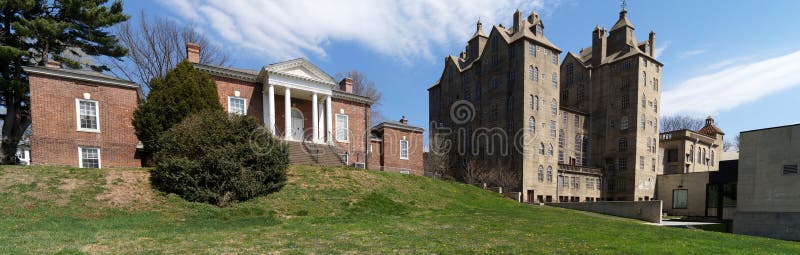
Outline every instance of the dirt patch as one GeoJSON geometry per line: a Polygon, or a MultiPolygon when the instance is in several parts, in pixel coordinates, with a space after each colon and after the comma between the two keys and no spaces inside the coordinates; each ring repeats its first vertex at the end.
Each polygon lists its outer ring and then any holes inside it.
{"type": "Polygon", "coordinates": [[[7,169],[0,177],[0,192],[7,192],[9,187],[16,185],[27,185],[33,183],[36,179],[34,176],[28,173],[21,169],[7,169]]]}
{"type": "Polygon", "coordinates": [[[85,253],[92,254],[106,253],[109,251],[109,247],[104,245],[98,244],[90,244],[83,246],[80,250],[85,253]]]}
{"type": "Polygon", "coordinates": [[[110,171],[105,178],[106,184],[104,185],[105,191],[95,198],[99,200],[105,201],[110,205],[114,207],[129,207],[133,205],[145,205],[152,201],[154,195],[149,182],[149,173],[144,171],[110,171]]]}
{"type": "Polygon", "coordinates": [[[58,189],[66,191],[72,191],[76,189],[81,188],[87,185],[88,182],[84,180],[73,179],[69,178],[71,179],[63,179],[61,184],[58,187],[58,189]]]}

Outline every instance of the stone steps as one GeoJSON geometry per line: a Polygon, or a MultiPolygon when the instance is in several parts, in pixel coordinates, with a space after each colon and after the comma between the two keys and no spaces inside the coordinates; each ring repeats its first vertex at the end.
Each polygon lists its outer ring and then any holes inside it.
{"type": "Polygon", "coordinates": [[[291,141],[287,141],[290,164],[326,166],[343,166],[344,164],[338,154],[338,153],[334,147],[326,144],[318,144],[303,142],[291,141]]]}

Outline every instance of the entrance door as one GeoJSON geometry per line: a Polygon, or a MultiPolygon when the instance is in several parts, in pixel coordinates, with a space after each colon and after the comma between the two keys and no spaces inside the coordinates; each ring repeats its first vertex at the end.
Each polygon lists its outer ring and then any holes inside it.
{"type": "Polygon", "coordinates": [[[534,190],[528,190],[527,193],[527,203],[534,203],[535,201],[534,190]]]}
{"type": "Polygon", "coordinates": [[[291,112],[292,130],[292,139],[297,141],[301,141],[303,140],[304,132],[304,120],[302,112],[298,109],[297,108],[293,108],[291,112]]]}

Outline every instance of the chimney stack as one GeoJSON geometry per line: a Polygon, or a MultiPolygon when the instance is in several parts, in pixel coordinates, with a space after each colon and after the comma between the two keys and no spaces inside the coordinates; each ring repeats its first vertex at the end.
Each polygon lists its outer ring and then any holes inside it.
{"type": "Polygon", "coordinates": [[[347,93],[353,93],[353,81],[351,78],[347,77],[346,77],[339,82],[339,89],[347,93]]]}
{"type": "Polygon", "coordinates": [[[649,34],[649,38],[648,45],[649,43],[650,52],[649,53],[650,57],[655,58],[654,51],[655,53],[655,32],[653,31],[652,30],[649,34]]]}
{"type": "Polygon", "coordinates": [[[186,46],[187,60],[192,63],[199,63],[200,59],[200,52],[201,48],[200,45],[194,43],[188,42],[190,43],[186,43],[186,46]]]}
{"type": "Polygon", "coordinates": [[[54,68],[61,69],[62,67],[60,62],[54,60],[50,60],[48,61],[47,61],[45,66],[50,68],[54,68]]]}
{"type": "Polygon", "coordinates": [[[408,121],[405,116],[402,116],[401,120],[400,118],[400,123],[407,125],[408,121]]]}

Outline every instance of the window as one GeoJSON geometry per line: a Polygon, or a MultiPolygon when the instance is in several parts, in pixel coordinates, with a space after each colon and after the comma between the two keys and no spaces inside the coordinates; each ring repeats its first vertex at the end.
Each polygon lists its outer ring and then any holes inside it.
{"type": "Polygon", "coordinates": [[[553,146],[554,145],[550,144],[548,146],[548,154],[549,156],[553,156],[553,146]]]}
{"type": "Polygon", "coordinates": [[[540,182],[544,181],[544,170],[543,166],[540,165],[538,168],[538,172],[537,170],[538,175],[538,179],[540,182]]]}
{"type": "Polygon", "coordinates": [[[653,172],[657,171],[656,170],[656,160],[654,157],[651,161],[652,166],[651,167],[653,172]]]}
{"type": "Polygon", "coordinates": [[[548,183],[552,183],[553,177],[553,170],[551,166],[548,166],[547,173],[547,181],[548,183]]]}
{"type": "Polygon", "coordinates": [[[618,151],[622,152],[626,151],[628,146],[627,139],[623,137],[624,138],[619,138],[618,143],[618,151]]]}
{"type": "Polygon", "coordinates": [[[580,187],[580,181],[579,177],[571,177],[571,182],[573,190],[574,189],[579,189],[580,187]]]}
{"type": "Polygon", "coordinates": [[[529,66],[528,70],[529,80],[533,80],[535,79],[534,70],[533,66],[529,66]]]}
{"type": "Polygon", "coordinates": [[[343,163],[344,161],[345,165],[349,165],[349,158],[347,153],[341,153],[343,154],[339,154],[340,159],[341,157],[341,159],[343,163]]]}
{"type": "Polygon", "coordinates": [[[400,143],[400,159],[409,159],[408,148],[408,141],[406,140],[401,140],[400,143]]]}
{"type": "Polygon", "coordinates": [[[575,149],[576,153],[581,153],[582,149],[582,140],[583,140],[580,134],[577,134],[575,137],[575,149]]]}
{"type": "Polygon", "coordinates": [[[561,186],[562,187],[566,188],[569,187],[569,181],[567,177],[565,176],[558,176],[559,181],[561,186]]]}
{"type": "Polygon", "coordinates": [[[552,59],[551,60],[553,64],[558,64],[558,54],[554,51],[552,55],[552,59]]]}
{"type": "Polygon", "coordinates": [[[628,128],[628,120],[627,116],[625,116],[621,118],[620,125],[620,130],[627,130],[628,128]]]}
{"type": "Polygon", "coordinates": [[[77,123],[79,131],[84,131],[99,132],[99,119],[98,102],[92,100],[76,99],[77,111],[77,123]]]}
{"type": "Polygon", "coordinates": [[[537,37],[538,36],[542,36],[543,34],[543,29],[541,25],[536,25],[535,28],[537,37]]]}
{"type": "Polygon", "coordinates": [[[642,73],[642,83],[644,87],[646,87],[647,81],[646,77],[647,77],[646,73],[644,70],[642,73]]]}
{"type": "Polygon", "coordinates": [[[531,134],[535,134],[535,118],[532,116],[530,116],[528,121],[529,131],[531,134]]]}
{"type": "Polygon", "coordinates": [[[530,44],[529,47],[529,55],[532,55],[530,56],[536,57],[536,45],[534,44],[530,44]]]}
{"type": "Polygon", "coordinates": [[[535,110],[538,111],[539,109],[539,100],[538,96],[534,96],[533,98],[533,102],[535,110]]]}
{"type": "Polygon", "coordinates": [[[550,126],[550,134],[551,138],[556,138],[556,121],[551,121],[550,126]]]}
{"type": "Polygon", "coordinates": [[[574,126],[576,127],[580,127],[580,119],[579,115],[576,114],[574,117],[574,126]]]}
{"type": "Polygon", "coordinates": [[[640,170],[644,170],[645,164],[645,158],[644,156],[640,156],[639,161],[640,170]]]}
{"type": "Polygon", "coordinates": [[[228,112],[233,114],[242,115],[246,115],[246,103],[245,105],[246,100],[244,98],[234,97],[228,97],[228,112]]]}
{"type": "Polygon", "coordinates": [[[559,148],[558,157],[558,161],[559,163],[563,163],[564,161],[564,142],[565,138],[564,137],[563,130],[559,130],[558,144],[559,148]]]}
{"type": "Polygon", "coordinates": [[[542,143],[540,143],[539,154],[544,155],[545,153],[545,145],[542,143]]]}
{"type": "Polygon", "coordinates": [[[625,158],[619,158],[618,161],[619,167],[619,171],[622,172],[626,171],[627,169],[627,159],[625,158]]]}
{"type": "Polygon", "coordinates": [[[602,179],[598,178],[596,180],[596,186],[598,190],[601,190],[601,180],[602,179]]]}
{"type": "Polygon", "coordinates": [[[647,100],[646,101],[646,96],[647,95],[643,94],[641,100],[641,104],[642,108],[646,108],[646,104],[647,100]]]}
{"type": "Polygon", "coordinates": [[[552,85],[554,88],[558,88],[558,78],[557,73],[553,72],[551,76],[551,79],[552,85]]]}
{"type": "Polygon", "coordinates": [[[710,165],[713,166],[714,164],[714,159],[715,157],[713,149],[710,153],[710,165]]]}
{"type": "Polygon", "coordinates": [[[621,105],[622,109],[628,109],[630,104],[629,96],[627,95],[623,95],[621,98],[621,105]]]}
{"type": "Polygon", "coordinates": [[[643,131],[646,127],[646,118],[645,114],[643,114],[641,115],[640,126],[642,130],[643,128],[643,131]]]}
{"type": "Polygon", "coordinates": [[[335,118],[336,122],[335,124],[336,126],[336,140],[340,142],[349,142],[349,117],[348,115],[340,114],[336,114],[335,118]]]}
{"type": "Polygon", "coordinates": [[[789,165],[783,165],[783,175],[796,174],[798,174],[798,165],[796,164],[791,164],[789,165]]]}
{"type": "Polygon", "coordinates": [[[673,209],[687,209],[688,191],[687,189],[674,189],[673,192],[673,209]]]}
{"type": "Polygon", "coordinates": [[[101,168],[100,153],[100,149],[95,147],[79,147],[79,168],[101,168]]]}
{"type": "Polygon", "coordinates": [[[593,178],[587,177],[585,179],[585,185],[587,190],[589,190],[594,189],[594,180],[591,179],[593,178]]]}
{"type": "Polygon", "coordinates": [[[533,72],[533,81],[538,82],[539,76],[539,74],[538,67],[534,67],[533,72]]]}
{"type": "Polygon", "coordinates": [[[556,99],[552,99],[551,102],[551,115],[555,117],[557,114],[557,104],[556,99]]]}

